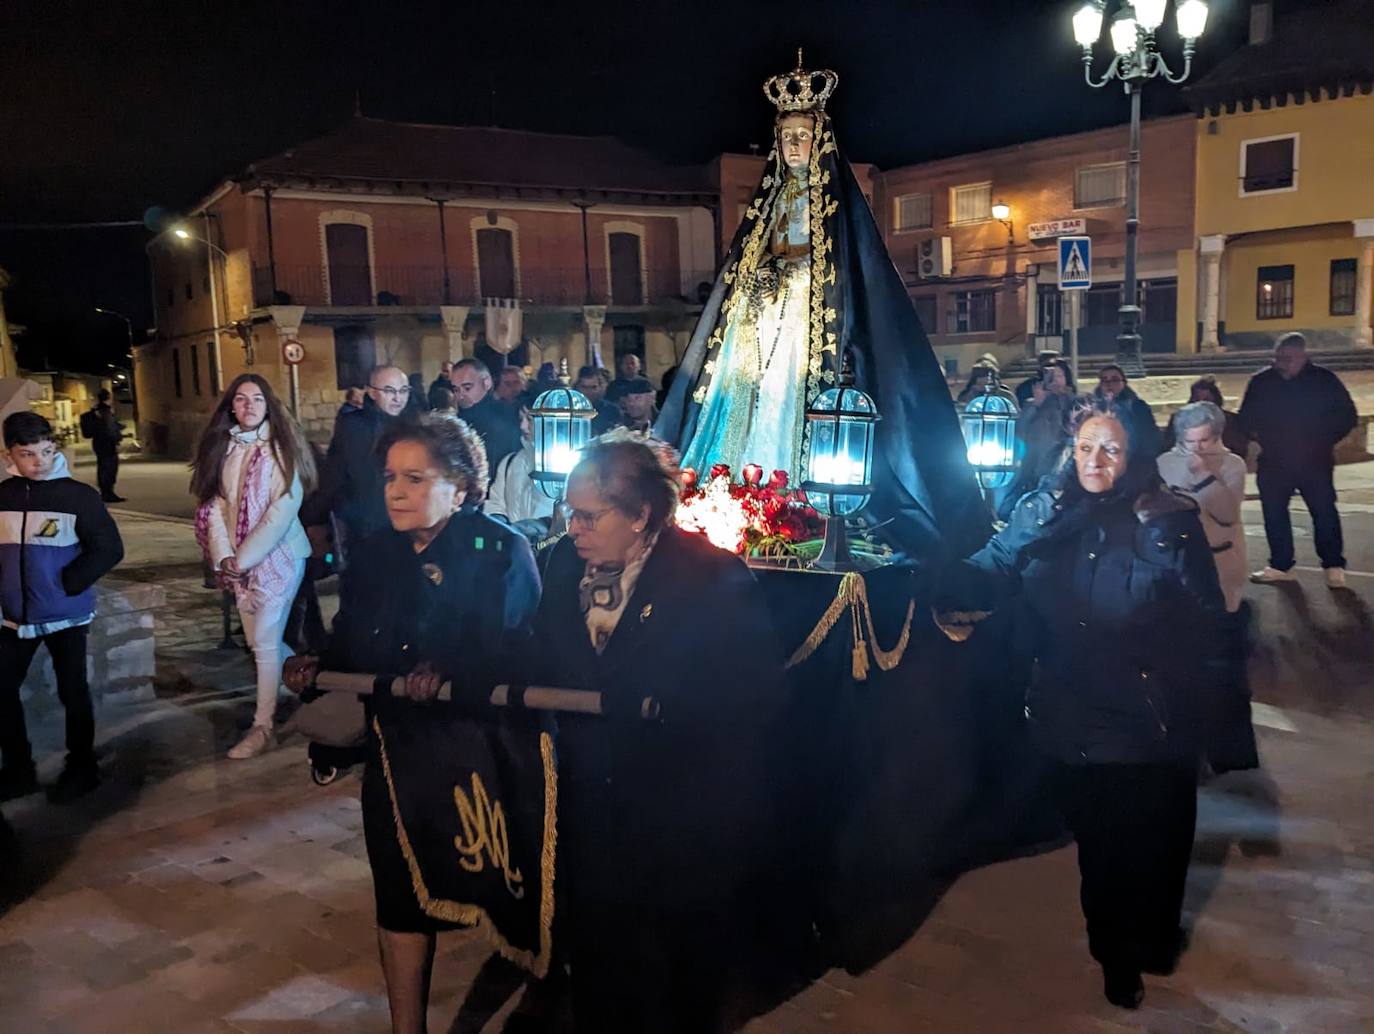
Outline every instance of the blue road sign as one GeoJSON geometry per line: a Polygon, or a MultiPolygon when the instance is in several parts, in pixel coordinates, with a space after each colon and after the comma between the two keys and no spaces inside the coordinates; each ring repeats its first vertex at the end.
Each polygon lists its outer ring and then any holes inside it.
{"type": "Polygon", "coordinates": [[[1061,290],[1085,290],[1091,287],[1091,238],[1087,236],[1058,237],[1058,262],[1059,284],[1061,290]]]}

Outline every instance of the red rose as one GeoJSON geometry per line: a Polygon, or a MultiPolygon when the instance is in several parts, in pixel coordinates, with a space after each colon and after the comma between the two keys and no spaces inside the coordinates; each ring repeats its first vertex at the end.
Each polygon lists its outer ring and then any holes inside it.
{"type": "Polygon", "coordinates": [[[750,486],[758,486],[762,480],[763,471],[760,465],[754,463],[744,464],[742,471],[742,475],[744,483],[750,486]]]}
{"type": "Polygon", "coordinates": [[[689,492],[696,488],[698,483],[698,475],[695,469],[688,467],[682,469],[680,473],[681,482],[684,490],[689,492]]]}
{"type": "Polygon", "coordinates": [[[794,542],[804,540],[807,536],[807,529],[805,524],[797,514],[789,513],[778,523],[778,533],[787,540],[794,542]]]}
{"type": "Polygon", "coordinates": [[[782,470],[774,470],[771,475],[767,484],[767,488],[774,492],[783,493],[786,491],[789,481],[789,476],[787,472],[782,470]]]}
{"type": "Polygon", "coordinates": [[[774,494],[768,494],[763,497],[762,504],[763,517],[770,522],[774,522],[785,509],[786,505],[782,497],[774,494]]]}
{"type": "Polygon", "coordinates": [[[710,479],[713,480],[720,477],[730,478],[732,473],[729,465],[724,463],[716,463],[710,469],[710,479]]]}

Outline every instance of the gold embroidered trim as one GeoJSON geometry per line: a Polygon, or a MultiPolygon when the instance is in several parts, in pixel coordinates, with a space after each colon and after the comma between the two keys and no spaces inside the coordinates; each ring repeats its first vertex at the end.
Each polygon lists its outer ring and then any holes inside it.
{"type": "Polygon", "coordinates": [[[398,842],[411,874],[412,884],[418,903],[425,914],[442,921],[465,924],[478,928],[501,955],[541,979],[547,975],[552,955],[552,926],[554,915],[554,886],[557,832],[557,774],[551,736],[541,732],[539,738],[544,778],[544,830],[540,861],[540,891],[539,948],[537,952],[516,948],[501,935],[484,909],[479,906],[435,898],[430,895],[401,817],[388,754],[379,722],[374,716],[373,728],[378,738],[383,771],[391,803],[398,842]]]}
{"type": "Polygon", "coordinates": [[[843,575],[836,596],[813,630],[787,661],[786,668],[791,669],[811,656],[827,638],[846,610],[850,609],[853,643],[851,657],[851,672],[855,681],[865,681],[868,676],[870,651],[880,670],[889,671],[900,665],[908,646],[915,609],[914,597],[909,603],[899,639],[892,649],[884,650],[879,645],[864,579],[858,572],[850,572],[843,575]]]}

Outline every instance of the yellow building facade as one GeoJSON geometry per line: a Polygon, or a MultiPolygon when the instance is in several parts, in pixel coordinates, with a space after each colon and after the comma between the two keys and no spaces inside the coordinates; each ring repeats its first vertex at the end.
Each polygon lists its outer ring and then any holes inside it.
{"type": "Polygon", "coordinates": [[[1367,78],[1333,75],[1318,67],[1295,67],[1283,61],[1286,43],[1302,26],[1279,26],[1280,35],[1255,41],[1201,82],[1192,99],[1198,115],[1195,169],[1196,294],[1187,300],[1194,308],[1200,350],[1270,348],[1284,333],[1302,332],[1314,348],[1371,347],[1371,277],[1374,272],[1374,96],[1367,78]]]}

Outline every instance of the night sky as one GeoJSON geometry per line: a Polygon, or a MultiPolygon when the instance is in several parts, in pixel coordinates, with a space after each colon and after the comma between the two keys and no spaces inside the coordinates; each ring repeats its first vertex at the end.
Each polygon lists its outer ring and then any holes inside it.
{"type": "MultiPolygon", "coordinates": [[[[152,205],[174,209],[194,201],[226,174],[347,120],[357,95],[366,114],[389,119],[615,135],[676,162],[699,162],[768,141],[771,110],[760,91],[762,79],[792,66],[797,45],[806,46],[807,64],[835,68],[842,80],[831,105],[841,145],[851,159],[894,165],[1121,122],[1128,114],[1120,89],[1088,90],[1068,21],[1078,0],[828,0],[663,2],[659,0],[583,0],[543,3],[448,0],[442,3],[361,3],[344,0],[148,3],[11,0],[0,11],[0,224],[139,220],[152,205]]],[[[151,321],[142,228],[79,231],[0,230],[0,264],[16,278],[6,300],[11,321],[26,325],[21,361],[98,369],[124,351],[124,324],[92,313],[95,305],[127,312],[141,329],[151,321]]],[[[1215,0],[1197,63],[1202,73],[1245,41],[1249,5],[1243,0],[1215,0]]],[[[1179,89],[1156,83],[1146,90],[1147,115],[1183,110],[1179,89]]],[[[1326,6],[1331,0],[1278,0],[1276,22],[1294,7],[1326,6]]],[[[1172,61],[1179,48],[1166,30],[1162,46],[1172,61]]]]}

